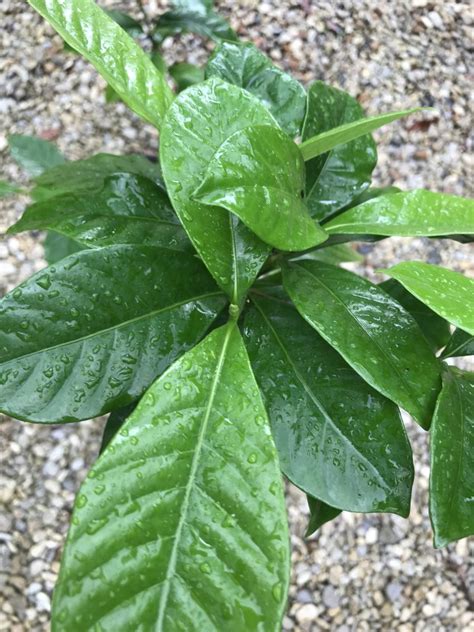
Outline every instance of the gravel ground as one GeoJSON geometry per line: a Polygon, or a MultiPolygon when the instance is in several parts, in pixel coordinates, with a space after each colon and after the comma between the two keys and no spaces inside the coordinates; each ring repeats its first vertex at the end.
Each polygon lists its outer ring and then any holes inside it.
{"type": "MultiPolygon", "coordinates": [[[[468,195],[472,161],[468,135],[470,130],[468,69],[472,60],[472,13],[467,2],[387,0],[268,2],[226,0],[218,3],[241,36],[258,44],[278,63],[306,83],[322,78],[355,94],[370,113],[414,105],[434,105],[440,114],[426,113],[423,126],[407,120],[377,134],[381,144],[376,183],[412,187],[424,186],[446,192],[468,195]]],[[[424,631],[473,630],[474,572],[471,545],[465,540],[439,551],[433,550],[427,509],[428,449],[427,436],[409,422],[417,473],[410,520],[387,515],[369,516],[345,513],[309,540],[302,539],[308,514],[304,497],[292,488],[287,491],[293,546],[293,573],[288,614],[283,621],[284,630],[333,630],[339,632],[374,630],[424,631]]],[[[67,426],[45,427],[18,423],[3,417],[1,426],[0,517],[0,631],[49,630],[50,601],[74,496],[97,452],[103,421],[87,422],[67,426]]],[[[21,183],[25,179],[6,152],[6,132],[31,133],[56,141],[69,158],[83,158],[97,151],[124,152],[156,150],[157,135],[120,104],[105,106],[102,83],[88,64],[61,51],[60,41],[23,0],[0,0],[0,165],[4,176],[21,183]]],[[[361,248],[367,259],[360,269],[372,277],[375,268],[400,260],[419,258],[474,274],[473,250],[454,242],[394,239],[361,248]]],[[[39,236],[22,235],[0,240],[0,295],[44,265],[39,236]]],[[[197,39],[187,36],[181,46],[170,40],[166,52],[167,60],[204,61],[205,49],[197,39]]],[[[19,216],[25,200],[11,199],[0,205],[0,234],[19,216]]],[[[166,5],[150,0],[146,5],[152,16],[166,5]]],[[[105,5],[133,10],[133,2],[101,2],[105,5]]]]}

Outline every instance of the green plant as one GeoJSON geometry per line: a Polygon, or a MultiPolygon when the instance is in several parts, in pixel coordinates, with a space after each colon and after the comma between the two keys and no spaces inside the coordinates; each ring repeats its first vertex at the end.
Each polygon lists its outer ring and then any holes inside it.
{"type": "Polygon", "coordinates": [[[31,204],[10,231],[46,229],[74,240],[79,250],[43,270],[8,294],[0,303],[0,410],[17,418],[38,423],[66,423],[109,413],[100,456],[78,493],[53,604],[53,630],[277,630],[285,607],[289,572],[289,547],[280,471],[307,494],[311,513],[308,534],[343,511],[409,513],[413,468],[410,445],[399,413],[400,406],[432,435],[430,505],[436,547],[473,533],[473,421],[474,376],[440,360],[472,351],[474,328],[474,282],[454,272],[421,262],[403,262],[385,271],[391,278],[378,286],[338,265],[358,257],[348,242],[382,239],[393,235],[443,237],[469,243],[474,233],[474,205],[464,198],[427,192],[369,189],[377,155],[370,131],[411,111],[366,118],[354,98],[319,81],[306,91],[250,44],[223,42],[215,50],[206,68],[206,80],[174,96],[160,72],[125,33],[90,0],[74,0],[66,9],[60,0],[29,0],[73,47],[94,63],[120,97],[160,131],[160,168],[141,156],[100,155],[71,163],[49,148],[55,167],[33,157],[41,142],[11,138],[13,153],[41,173],[35,176],[31,204]]]}

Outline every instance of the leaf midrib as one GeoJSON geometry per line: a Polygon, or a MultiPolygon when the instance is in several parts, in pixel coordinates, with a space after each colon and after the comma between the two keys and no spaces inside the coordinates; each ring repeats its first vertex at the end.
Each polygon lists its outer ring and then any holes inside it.
{"type": "Polygon", "coordinates": [[[179,519],[171,552],[165,579],[160,597],[155,632],[161,632],[163,629],[163,623],[171,585],[171,580],[175,575],[178,555],[180,544],[180,538],[186,519],[190,503],[190,498],[195,481],[201,453],[203,448],[205,436],[224,363],[227,349],[230,339],[235,327],[235,323],[231,323],[228,328],[224,338],[221,351],[218,359],[206,409],[199,433],[197,438],[196,447],[192,461],[188,481],[186,487],[179,519]]]}
{"type": "Polygon", "coordinates": [[[83,336],[48,347],[31,352],[23,355],[10,358],[6,360],[0,360],[0,366],[16,360],[23,360],[38,354],[53,351],[71,344],[78,343],[122,328],[133,323],[138,322],[180,307],[189,303],[216,296],[223,296],[222,291],[214,291],[208,293],[193,297],[184,300],[147,313],[137,317],[92,333],[85,336],[83,336]]]}

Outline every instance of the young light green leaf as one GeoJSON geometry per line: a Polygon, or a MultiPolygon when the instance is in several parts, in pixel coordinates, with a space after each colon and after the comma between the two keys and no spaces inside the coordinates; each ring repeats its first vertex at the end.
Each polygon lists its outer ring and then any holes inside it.
{"type": "Polygon", "coordinates": [[[187,630],[232,631],[280,630],[289,576],[289,545],[281,476],[266,414],[236,324],[216,329],[198,346],[186,354],[155,382],[99,459],[85,481],[78,496],[53,602],[53,630],[118,629],[126,612],[127,628],[166,632],[179,626],[187,630]]]}
{"type": "Polygon", "coordinates": [[[48,231],[43,244],[44,250],[44,256],[49,266],[52,265],[70,255],[85,249],[85,246],[63,235],[56,233],[53,231],[48,231]]]}
{"type": "Polygon", "coordinates": [[[394,512],[406,516],[409,510],[413,470],[411,451],[398,409],[395,405],[368,385],[302,318],[284,294],[275,290],[263,289],[251,293],[253,306],[245,315],[244,336],[253,368],[264,398],[280,460],[282,470],[289,479],[302,490],[336,508],[352,511],[394,512]]]}
{"type": "Polygon", "coordinates": [[[421,262],[402,262],[382,272],[399,281],[406,289],[443,318],[472,335],[474,334],[474,280],[454,271],[434,265],[421,262]]]}
{"type": "Polygon", "coordinates": [[[301,146],[301,150],[305,160],[310,160],[327,152],[339,145],[348,143],[358,138],[374,131],[387,124],[411,114],[425,110],[430,108],[417,107],[405,110],[373,116],[362,119],[339,126],[326,132],[321,133],[304,141],[301,146]]]}
{"type": "Polygon", "coordinates": [[[203,83],[193,86],[178,95],[168,112],[162,131],[160,157],[168,192],[174,208],[196,249],[216,281],[231,298],[234,303],[239,303],[255,279],[271,248],[255,235],[232,214],[227,211],[209,207],[193,199],[192,195],[203,179],[207,168],[215,153],[225,140],[234,133],[253,125],[277,125],[270,113],[257,99],[242,89],[217,79],[211,79],[203,83]]]}
{"type": "Polygon", "coordinates": [[[54,144],[37,137],[17,134],[8,135],[8,141],[12,158],[31,176],[35,177],[41,174],[47,169],[66,162],[66,159],[54,144]]]}
{"type": "Polygon", "coordinates": [[[474,336],[467,333],[460,329],[456,329],[447,344],[441,355],[442,358],[474,355],[474,336]]]}
{"type": "Polygon", "coordinates": [[[295,136],[300,132],[306,108],[306,93],[301,84],[273,64],[269,58],[252,44],[247,42],[230,42],[226,41],[217,46],[207,63],[206,72],[206,78],[217,77],[247,90],[260,100],[270,111],[281,127],[285,131],[291,136],[295,136]]]}
{"type": "MultiPolygon", "coordinates": [[[[348,143],[336,146],[326,153],[306,162],[306,202],[314,218],[322,220],[349,205],[369,186],[372,172],[376,164],[377,158],[376,146],[371,136],[366,134],[348,143]]],[[[340,125],[360,121],[365,115],[361,106],[355,99],[345,92],[329,86],[318,80],[309,88],[307,110],[302,133],[303,141],[324,133],[329,133],[340,125]]]]}
{"type": "Polygon", "coordinates": [[[204,70],[200,67],[194,64],[182,62],[171,65],[169,69],[169,73],[175,82],[179,92],[191,86],[204,80],[204,70]]]}
{"type": "Polygon", "coordinates": [[[174,97],[163,76],[156,68],[146,54],[120,26],[111,18],[92,0],[77,0],[65,3],[61,0],[28,0],[29,4],[47,20],[66,42],[91,62],[107,82],[134,111],[159,129],[163,118],[174,97]]]}
{"type": "Polygon", "coordinates": [[[453,367],[447,367],[443,379],[443,387],[438,400],[432,424],[431,439],[430,511],[431,520],[434,533],[434,543],[437,548],[442,547],[451,542],[474,534],[474,373],[462,371],[453,367]]]}
{"type": "Polygon", "coordinates": [[[440,384],[440,364],[437,360],[413,317],[396,301],[385,292],[365,279],[341,268],[314,261],[302,261],[285,267],[283,271],[285,287],[300,313],[345,359],[365,380],[380,392],[406,410],[425,428],[429,427],[440,384]]]}
{"type": "Polygon", "coordinates": [[[6,181],[0,180],[0,198],[24,192],[22,188],[12,183],[6,181]]]}
{"type": "Polygon", "coordinates": [[[313,535],[321,526],[337,517],[341,512],[341,510],[334,508],[319,500],[308,495],[307,496],[307,500],[310,513],[310,517],[305,534],[306,537],[313,535]]]}
{"type": "Polygon", "coordinates": [[[421,189],[411,191],[396,193],[381,196],[365,202],[348,210],[325,224],[325,229],[331,234],[371,234],[389,236],[425,236],[430,237],[460,234],[474,234],[474,201],[458,196],[436,193],[421,189]]]}
{"type": "Polygon", "coordinates": [[[311,218],[302,198],[304,187],[304,162],[297,146],[285,133],[273,126],[258,125],[247,127],[230,135],[217,150],[209,163],[202,182],[193,194],[193,198],[207,205],[223,207],[236,215],[261,239],[276,248],[289,251],[298,251],[313,247],[327,239],[326,232],[311,218]]]}
{"type": "Polygon", "coordinates": [[[20,419],[45,423],[60,423],[96,417],[136,400],[159,374],[178,356],[199,341],[226,302],[205,269],[195,257],[157,248],[122,245],[81,251],[38,273],[0,300],[0,411],[20,419]]]}
{"type": "Polygon", "coordinates": [[[437,314],[411,294],[399,283],[392,278],[379,284],[380,287],[391,296],[410,313],[417,322],[422,332],[432,348],[435,352],[445,346],[450,338],[450,327],[448,322],[437,314]]]}
{"type": "Polygon", "coordinates": [[[28,207],[18,222],[8,229],[8,233],[16,233],[28,230],[36,230],[49,229],[68,237],[87,247],[93,247],[117,244],[127,244],[150,245],[182,251],[192,250],[189,240],[173,210],[165,192],[153,182],[143,176],[127,173],[119,173],[105,177],[102,188],[96,190],[65,193],[39,201],[28,207]]]}

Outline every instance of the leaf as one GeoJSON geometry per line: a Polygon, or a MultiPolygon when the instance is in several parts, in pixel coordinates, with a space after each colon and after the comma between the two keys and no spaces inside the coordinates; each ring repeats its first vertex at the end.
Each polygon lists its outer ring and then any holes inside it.
{"type": "Polygon", "coordinates": [[[225,140],[235,132],[255,124],[277,125],[264,106],[251,95],[241,89],[215,78],[189,88],[178,96],[170,108],[161,132],[161,164],[169,195],[174,208],[196,249],[216,281],[235,303],[240,303],[247,290],[253,283],[269,252],[270,248],[259,239],[231,213],[201,204],[190,197],[202,181],[208,165],[215,153],[225,140]]]}
{"type": "Polygon", "coordinates": [[[385,187],[371,187],[362,192],[358,197],[353,200],[350,205],[351,209],[354,206],[384,195],[388,195],[394,193],[398,193],[402,190],[394,186],[387,186],[385,187]]]}
{"type": "Polygon", "coordinates": [[[425,236],[429,237],[446,236],[462,233],[467,234],[474,234],[474,202],[462,197],[435,193],[421,189],[411,191],[396,193],[381,196],[354,207],[338,216],[325,224],[325,229],[332,234],[372,234],[388,236],[425,236]]]}
{"type": "MultiPolygon", "coordinates": [[[[355,201],[369,187],[372,172],[377,162],[376,146],[371,136],[366,134],[355,140],[329,148],[329,152],[309,161],[306,166],[306,202],[314,218],[322,220],[355,201]]],[[[303,141],[310,139],[317,133],[317,138],[338,129],[340,125],[363,121],[365,113],[358,102],[347,93],[317,81],[309,88],[307,111],[302,133],[303,141]]]]}
{"type": "Polygon", "coordinates": [[[240,335],[234,324],[214,331],[204,341],[174,364],[150,389],[88,475],[77,499],[53,604],[53,630],[119,629],[126,616],[126,629],[162,632],[175,629],[219,631],[279,631],[286,598],[289,570],[289,544],[281,477],[268,422],[240,335]]]}
{"type": "Polygon", "coordinates": [[[313,535],[321,526],[337,517],[341,512],[341,511],[326,504],[319,500],[307,495],[307,500],[310,512],[310,517],[305,535],[307,537],[313,535]]]}
{"type": "Polygon", "coordinates": [[[253,369],[263,395],[283,473],[303,491],[338,509],[366,512],[394,512],[404,516],[408,515],[413,474],[411,450],[397,407],[367,384],[346,363],[302,318],[281,292],[266,289],[264,295],[251,292],[253,306],[245,317],[244,337],[253,369]]]}
{"type": "Polygon", "coordinates": [[[388,269],[382,271],[398,281],[411,293],[443,318],[472,335],[474,334],[474,280],[452,270],[421,262],[402,262],[388,269]]]}
{"type": "Polygon", "coordinates": [[[441,355],[442,358],[474,355],[474,337],[460,329],[456,329],[449,340],[441,355]]]}
{"type": "Polygon", "coordinates": [[[301,146],[301,150],[305,160],[310,160],[327,152],[339,145],[348,143],[358,138],[374,131],[387,124],[404,117],[430,108],[417,107],[365,118],[340,125],[334,128],[305,139],[301,146]]]}
{"type": "Polygon", "coordinates": [[[270,111],[281,127],[285,131],[291,136],[299,135],[306,110],[306,93],[301,84],[273,64],[269,58],[252,44],[245,42],[230,42],[226,41],[218,45],[211,56],[206,67],[206,78],[217,77],[247,90],[260,100],[270,111]]]}
{"type": "Polygon", "coordinates": [[[285,133],[272,126],[258,125],[239,130],[225,140],[217,150],[209,163],[202,182],[193,194],[193,198],[207,205],[223,207],[235,214],[262,240],[279,249],[292,251],[310,248],[326,240],[328,236],[311,217],[302,199],[304,188],[304,162],[297,146],[285,133]]]}
{"type": "Polygon", "coordinates": [[[435,357],[415,320],[401,305],[382,290],[365,279],[341,268],[314,261],[303,261],[284,268],[283,275],[285,287],[300,313],[318,332],[369,384],[410,413],[425,429],[429,426],[440,384],[440,364],[435,357]]]}
{"type": "Polygon", "coordinates": [[[132,402],[132,403],[124,407],[114,411],[110,414],[105,425],[99,454],[102,454],[112,439],[120,429],[126,420],[131,414],[137,406],[137,402],[132,402]]]}
{"type": "Polygon", "coordinates": [[[181,251],[190,250],[191,245],[171,206],[168,197],[164,191],[149,179],[142,176],[121,173],[105,177],[102,187],[95,190],[64,193],[35,203],[27,208],[18,222],[8,229],[8,233],[12,234],[28,230],[50,229],[69,237],[87,247],[92,247],[119,244],[132,244],[156,246],[181,251]]]}
{"type": "Polygon", "coordinates": [[[169,68],[169,72],[176,84],[179,92],[191,86],[204,80],[204,70],[200,67],[193,64],[183,62],[174,64],[169,68]]]}
{"type": "Polygon", "coordinates": [[[44,255],[48,265],[52,265],[70,255],[85,249],[85,247],[77,242],[69,238],[54,232],[55,231],[48,231],[46,238],[43,244],[44,250],[44,255]]]}
{"type": "Polygon", "coordinates": [[[15,194],[22,193],[24,189],[14,184],[0,179],[0,198],[15,194]]]}
{"type": "Polygon", "coordinates": [[[180,3],[175,10],[171,10],[164,13],[159,19],[152,33],[155,44],[161,45],[165,38],[173,35],[185,33],[193,33],[218,42],[222,40],[236,40],[237,36],[225,19],[220,16],[212,10],[211,6],[201,2],[195,2],[191,3],[180,3]]]}
{"type": "Polygon", "coordinates": [[[123,29],[92,0],[76,0],[65,3],[61,0],[28,0],[29,4],[49,22],[65,41],[94,65],[97,70],[132,110],[159,129],[163,118],[173,98],[173,94],[168,86],[164,77],[156,68],[144,52],[123,29]]]}
{"type": "Polygon", "coordinates": [[[159,167],[143,156],[137,155],[117,155],[101,153],[84,160],[72,161],[49,169],[35,179],[36,186],[32,194],[33,199],[41,200],[66,193],[73,193],[95,192],[103,188],[107,178],[119,174],[131,174],[147,178],[164,189],[159,167]]]}
{"type": "Polygon", "coordinates": [[[443,388],[439,397],[433,419],[431,436],[430,514],[434,533],[434,546],[440,548],[451,542],[474,534],[474,373],[462,371],[453,367],[447,367],[443,379],[443,388]]]}
{"type": "Polygon", "coordinates": [[[168,365],[201,338],[224,305],[223,297],[197,258],[163,249],[121,245],[106,248],[81,251],[36,274],[0,301],[0,410],[17,418],[44,423],[59,423],[92,418],[126,405],[137,398],[168,365]]]}
{"type": "Polygon", "coordinates": [[[24,135],[13,134],[8,136],[8,140],[11,156],[29,175],[34,177],[39,175],[49,168],[65,163],[66,159],[54,144],[37,137],[24,135]]]}
{"type": "Polygon", "coordinates": [[[450,330],[449,323],[434,312],[427,306],[412,295],[399,283],[393,279],[388,280],[379,284],[379,287],[389,294],[413,316],[431,347],[433,351],[437,351],[446,345],[450,337],[450,330]]]}
{"type": "Polygon", "coordinates": [[[110,10],[104,9],[105,13],[111,18],[124,30],[133,38],[137,38],[143,34],[143,28],[141,24],[127,13],[117,10],[110,10]]]}
{"type": "Polygon", "coordinates": [[[305,253],[291,260],[308,259],[321,261],[335,265],[346,262],[359,262],[363,261],[363,256],[358,253],[353,247],[345,244],[337,244],[332,246],[326,247],[324,246],[305,253]]]}

